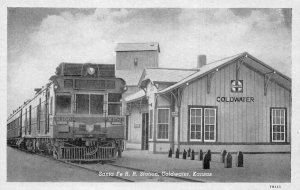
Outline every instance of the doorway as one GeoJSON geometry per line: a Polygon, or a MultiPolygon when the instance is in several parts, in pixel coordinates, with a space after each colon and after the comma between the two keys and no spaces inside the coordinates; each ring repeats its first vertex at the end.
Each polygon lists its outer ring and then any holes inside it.
{"type": "Polygon", "coordinates": [[[148,130],[149,126],[149,113],[142,113],[142,138],[141,149],[144,150],[148,150],[148,132],[149,128],[148,130]]]}

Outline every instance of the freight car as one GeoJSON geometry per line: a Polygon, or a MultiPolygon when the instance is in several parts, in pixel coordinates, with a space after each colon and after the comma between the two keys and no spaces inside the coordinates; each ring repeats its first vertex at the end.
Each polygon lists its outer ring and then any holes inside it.
{"type": "Polygon", "coordinates": [[[61,160],[78,161],[91,161],[110,160],[115,159],[117,152],[122,151],[124,136],[124,116],[122,116],[122,94],[126,89],[125,80],[115,77],[115,66],[106,64],[89,64],[61,63],[56,69],[56,73],[52,76],[47,84],[41,88],[35,89],[35,97],[27,101],[10,115],[7,121],[7,141],[9,145],[24,149],[33,152],[39,152],[52,155],[56,158],[61,160]]]}

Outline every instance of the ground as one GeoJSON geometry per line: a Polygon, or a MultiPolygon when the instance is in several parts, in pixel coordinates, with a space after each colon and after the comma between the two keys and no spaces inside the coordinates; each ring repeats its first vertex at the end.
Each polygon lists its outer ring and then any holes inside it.
{"type": "MultiPolygon", "coordinates": [[[[207,182],[291,182],[291,154],[244,154],[244,167],[239,168],[235,166],[236,154],[232,154],[232,168],[224,168],[224,164],[220,162],[220,154],[212,154],[211,170],[202,170],[202,161],[186,159],[186,160],[174,158],[174,153],[172,158],[168,158],[166,154],[154,154],[147,151],[131,150],[123,151],[123,157],[116,161],[117,164],[141,168],[146,170],[165,171],[181,172],[182,171],[190,173],[192,178],[198,179],[207,182]],[[192,176],[193,172],[204,173],[211,173],[213,176],[192,176]]],[[[183,158],[181,154],[179,158],[183,158]]],[[[195,159],[197,159],[196,155],[195,159]]]]}
{"type": "Polygon", "coordinates": [[[55,161],[50,159],[22,152],[18,150],[7,147],[7,182],[47,182],[51,181],[60,182],[58,181],[67,182],[75,182],[80,181],[84,182],[88,181],[97,182],[95,181],[104,182],[110,182],[119,181],[116,179],[105,177],[100,177],[95,173],[83,170],[61,163],[55,161]]]}
{"type": "MultiPolygon", "coordinates": [[[[202,161],[194,160],[186,160],[173,158],[168,158],[166,154],[154,154],[147,151],[131,150],[127,150],[123,152],[122,158],[118,158],[115,163],[116,164],[129,167],[140,168],[148,171],[163,172],[161,171],[180,172],[186,172],[191,175],[187,178],[191,178],[206,182],[291,182],[291,166],[290,164],[291,154],[244,154],[244,167],[239,168],[235,166],[236,155],[233,154],[233,168],[224,168],[224,164],[219,162],[220,160],[220,155],[216,154],[212,154],[211,169],[205,170],[202,169],[202,161]],[[193,176],[194,172],[211,174],[211,176],[193,176]]],[[[7,181],[83,181],[116,181],[116,179],[105,177],[99,177],[94,173],[76,168],[45,158],[35,155],[24,153],[8,147],[7,152],[7,181]]],[[[106,169],[98,164],[97,166],[97,170],[106,169]]],[[[145,182],[149,179],[145,178],[145,182]]]]}

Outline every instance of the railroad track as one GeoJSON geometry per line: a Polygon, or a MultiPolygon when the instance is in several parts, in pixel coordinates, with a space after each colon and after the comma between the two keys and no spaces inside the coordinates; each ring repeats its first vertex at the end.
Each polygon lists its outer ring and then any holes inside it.
{"type": "MultiPolygon", "coordinates": [[[[75,167],[91,172],[96,173],[98,176],[99,172],[100,171],[86,167],[80,166],[82,165],[72,163],[70,162],[58,160],[53,158],[53,157],[42,154],[34,153],[30,152],[26,150],[14,148],[14,150],[20,151],[25,153],[35,155],[49,159],[50,159],[59,163],[61,163],[75,167]]],[[[118,176],[106,176],[109,177],[120,180],[126,182],[135,182],[135,181],[118,176]]]]}
{"type": "Polygon", "coordinates": [[[120,181],[129,182],[140,182],[155,181],[182,182],[199,182],[203,183],[205,181],[193,179],[185,177],[177,176],[162,176],[161,172],[153,171],[148,171],[143,169],[120,165],[112,163],[108,163],[108,162],[100,164],[99,163],[95,164],[78,164],[66,161],[58,160],[50,156],[45,155],[43,154],[33,153],[26,150],[16,149],[14,150],[16,150],[46,158],[50,159],[57,162],[65,164],[95,173],[98,175],[101,170],[103,170],[103,166],[110,166],[104,169],[108,172],[110,172],[109,171],[114,173],[114,175],[105,176],[105,177],[109,177],[120,180],[120,181]],[[131,174],[134,172],[155,173],[159,176],[143,176],[142,180],[141,181],[141,176],[136,176],[128,175],[130,176],[125,176],[115,175],[118,171],[122,173],[123,173],[127,172],[131,174]]]}

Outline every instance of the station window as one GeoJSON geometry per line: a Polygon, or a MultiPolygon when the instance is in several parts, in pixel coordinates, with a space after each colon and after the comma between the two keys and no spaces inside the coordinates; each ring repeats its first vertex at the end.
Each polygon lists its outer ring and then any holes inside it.
{"type": "Polygon", "coordinates": [[[271,108],[271,124],[272,138],[272,142],[285,142],[286,140],[286,108],[271,108]]]}
{"type": "Polygon", "coordinates": [[[56,95],[56,113],[70,113],[71,111],[71,95],[56,95]]]}
{"type": "Polygon", "coordinates": [[[214,108],[204,108],[204,141],[215,141],[216,139],[216,109],[214,108]]]}
{"type": "Polygon", "coordinates": [[[121,104],[122,94],[120,93],[109,93],[108,96],[108,115],[121,115],[121,114],[122,102],[121,104]]]}
{"type": "Polygon", "coordinates": [[[105,95],[87,94],[76,94],[76,112],[80,114],[103,114],[104,96],[105,95]]]}
{"type": "Polygon", "coordinates": [[[202,108],[191,108],[190,111],[190,140],[193,141],[201,141],[202,133],[202,108]]]}
{"type": "Polygon", "coordinates": [[[203,142],[201,141],[208,142],[215,142],[216,140],[216,122],[217,124],[216,108],[212,107],[204,107],[199,106],[195,107],[190,107],[189,112],[189,140],[192,141],[198,141],[203,142]]]}
{"type": "Polygon", "coordinates": [[[170,112],[169,108],[158,108],[157,117],[158,117],[157,126],[158,131],[157,135],[157,139],[160,140],[168,140],[169,124],[169,112],[170,112]]]}

